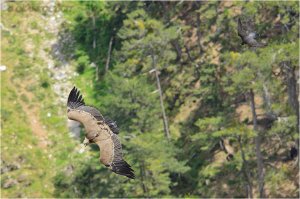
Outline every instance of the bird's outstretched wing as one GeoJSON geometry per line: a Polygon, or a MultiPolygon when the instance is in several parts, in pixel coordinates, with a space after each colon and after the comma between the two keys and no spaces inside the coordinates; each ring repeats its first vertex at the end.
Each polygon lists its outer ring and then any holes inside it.
{"type": "Polygon", "coordinates": [[[100,150],[100,160],[103,164],[114,172],[120,175],[123,175],[129,178],[133,179],[135,178],[134,171],[131,167],[123,158],[122,151],[122,147],[118,137],[116,134],[112,134],[110,138],[106,140],[101,140],[101,138],[95,138],[95,143],[99,146],[100,150]]]}
{"type": "Polygon", "coordinates": [[[123,158],[122,153],[122,146],[117,135],[120,132],[115,122],[107,118],[104,118],[100,112],[100,111],[93,107],[85,105],[84,100],[78,89],[74,87],[71,91],[69,95],[67,104],[68,108],[68,118],[80,122],[84,125],[86,132],[86,137],[91,143],[95,143],[99,146],[100,150],[100,160],[105,166],[109,168],[114,172],[118,174],[126,176],[129,178],[135,178],[133,169],[131,167],[123,158]]]}
{"type": "Polygon", "coordinates": [[[243,26],[242,22],[240,18],[238,18],[238,34],[241,38],[242,39],[247,36],[247,33],[244,27],[243,26]]]}

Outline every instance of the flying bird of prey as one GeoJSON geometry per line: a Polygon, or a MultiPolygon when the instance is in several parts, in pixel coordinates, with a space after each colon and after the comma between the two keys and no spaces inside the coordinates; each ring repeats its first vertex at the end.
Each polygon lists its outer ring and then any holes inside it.
{"type": "Polygon", "coordinates": [[[252,20],[246,20],[242,21],[241,18],[238,18],[238,34],[239,36],[242,40],[242,45],[246,44],[250,46],[251,47],[263,47],[267,45],[265,43],[261,43],[256,40],[257,38],[257,34],[254,29],[254,24],[252,20]]]}
{"type": "Polygon", "coordinates": [[[71,91],[68,98],[67,107],[67,115],[69,119],[78,121],[78,122],[82,123],[85,129],[85,139],[83,143],[86,145],[92,143],[94,143],[98,145],[100,149],[100,162],[117,174],[123,175],[129,178],[134,179],[135,177],[134,172],[130,165],[123,159],[122,154],[122,148],[121,144],[117,135],[119,132],[118,128],[115,122],[109,119],[103,117],[101,113],[96,108],[89,106],[85,105],[84,100],[78,89],[75,86],[71,91]]]}

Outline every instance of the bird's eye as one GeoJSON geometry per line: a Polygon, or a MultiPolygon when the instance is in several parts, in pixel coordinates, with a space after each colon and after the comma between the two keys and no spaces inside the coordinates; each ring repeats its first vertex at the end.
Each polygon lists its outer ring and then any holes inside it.
{"type": "Polygon", "coordinates": [[[70,110],[70,108],[68,108],[67,111],[68,113],[70,110]]]}

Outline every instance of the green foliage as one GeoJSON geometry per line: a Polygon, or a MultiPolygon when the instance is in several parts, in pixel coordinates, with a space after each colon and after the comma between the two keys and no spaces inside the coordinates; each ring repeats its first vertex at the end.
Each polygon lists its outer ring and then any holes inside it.
{"type": "MultiPolygon", "coordinates": [[[[116,42],[112,56],[110,71],[105,74],[101,73],[100,81],[94,82],[92,86],[82,85],[82,81],[90,79],[93,75],[93,68],[86,71],[77,79],[77,83],[87,90],[88,94],[103,113],[117,121],[122,133],[120,134],[124,147],[125,155],[138,174],[134,182],[128,181],[121,186],[116,182],[105,181],[105,186],[113,186],[113,191],[96,191],[100,195],[119,197],[201,196],[206,197],[247,197],[244,189],[246,181],[243,171],[245,165],[250,169],[251,181],[255,184],[256,162],[253,140],[258,134],[253,130],[248,94],[252,89],[257,97],[263,98],[263,102],[255,106],[260,112],[271,113],[280,116],[292,113],[284,102],[286,89],[285,82],[274,76],[274,71],[281,70],[282,61],[287,61],[297,68],[299,48],[296,29],[298,22],[293,18],[298,12],[294,3],[286,2],[282,5],[277,2],[241,2],[169,3],[127,3],[81,4],[85,8],[75,14],[67,14],[67,18],[71,16],[74,23],[70,26],[77,41],[77,48],[82,54],[75,58],[77,63],[96,62],[102,71],[104,63],[100,59],[105,60],[109,38],[113,34],[116,42]],[[240,39],[236,34],[237,25],[236,21],[242,10],[243,16],[253,18],[256,23],[255,28],[261,35],[274,27],[275,16],[281,15],[280,22],[291,29],[287,32],[270,34],[267,47],[259,49],[251,49],[240,45],[240,39]],[[154,77],[149,71],[158,69],[171,126],[177,136],[169,143],[164,140],[162,124],[154,77]],[[105,44],[103,49],[91,52],[92,47],[93,29],[91,23],[91,17],[95,9],[99,9],[96,22],[105,21],[97,37],[105,44]],[[227,163],[223,150],[218,147],[220,139],[228,139],[234,150],[234,159],[227,163]],[[241,121],[241,113],[236,113],[240,106],[247,106],[249,110],[244,111],[247,117],[241,121]],[[228,190],[217,190],[221,183],[227,183],[228,190]],[[269,101],[264,100],[267,91],[269,95],[269,101]],[[237,195],[229,190],[239,190],[237,195]],[[109,26],[116,27],[112,32],[109,26]],[[197,22],[197,12],[200,16],[197,22]],[[187,114],[185,110],[192,111],[187,114]]],[[[283,123],[274,122],[271,129],[264,130],[264,139],[280,134],[290,136],[285,140],[290,140],[295,131],[295,123],[293,118],[293,122],[283,123]]],[[[79,196],[68,189],[69,196],[79,196]]],[[[97,182],[101,188],[104,182],[97,182]]],[[[85,171],[92,168],[81,168],[85,171]]],[[[60,184],[55,189],[60,190],[60,184]]],[[[66,181],[70,184],[75,181],[66,181]]]]}
{"type": "Polygon", "coordinates": [[[78,57],[77,62],[76,71],[80,74],[84,73],[85,70],[88,65],[89,67],[89,57],[85,55],[83,56],[78,57]]]}
{"type": "Polygon", "coordinates": [[[175,53],[171,49],[170,41],[178,37],[178,32],[176,27],[170,27],[166,28],[160,21],[151,18],[146,14],[144,10],[140,9],[134,11],[126,16],[128,17],[124,22],[124,26],[119,30],[118,35],[123,40],[121,50],[119,55],[121,63],[116,66],[116,70],[123,73],[123,75],[130,76],[135,75],[138,73],[145,73],[154,68],[153,59],[155,59],[155,67],[161,70],[163,69],[171,73],[175,66],[173,66],[172,62],[175,58],[175,53]]]}

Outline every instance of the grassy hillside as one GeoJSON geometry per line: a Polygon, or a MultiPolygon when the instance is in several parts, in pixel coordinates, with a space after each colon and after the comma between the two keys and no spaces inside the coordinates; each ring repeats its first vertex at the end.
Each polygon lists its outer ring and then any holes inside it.
{"type": "Polygon", "coordinates": [[[21,12],[1,11],[2,22],[2,35],[1,44],[2,60],[1,64],[7,67],[6,71],[1,71],[1,124],[2,128],[1,135],[1,197],[50,197],[54,195],[53,178],[59,170],[63,169],[66,164],[70,164],[73,158],[76,158],[76,148],[77,142],[70,138],[65,113],[65,104],[60,103],[53,91],[52,85],[55,80],[51,78],[51,73],[48,69],[48,59],[53,59],[50,55],[51,46],[47,42],[56,37],[47,28],[47,22],[51,16],[42,13],[38,2],[10,4],[10,9],[28,8],[21,12]]]}

